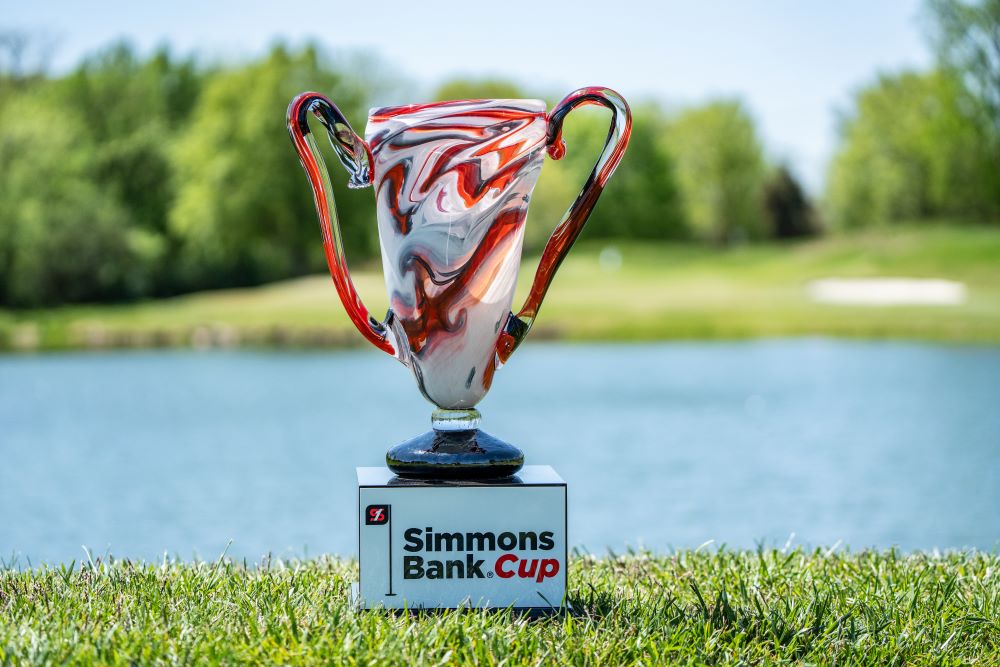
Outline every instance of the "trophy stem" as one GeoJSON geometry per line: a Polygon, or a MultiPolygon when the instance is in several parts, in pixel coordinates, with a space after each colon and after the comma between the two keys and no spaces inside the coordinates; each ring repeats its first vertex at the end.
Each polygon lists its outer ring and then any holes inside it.
{"type": "Polygon", "coordinates": [[[481,419],[480,411],[471,409],[436,409],[432,416],[432,430],[394,447],[385,455],[388,468],[399,476],[427,480],[500,479],[512,476],[523,466],[524,456],[521,450],[478,429],[481,419]]]}
{"type": "Polygon", "coordinates": [[[469,409],[447,409],[437,408],[432,414],[431,422],[434,430],[439,431],[458,431],[477,430],[481,422],[481,413],[477,410],[473,408],[469,409]]]}

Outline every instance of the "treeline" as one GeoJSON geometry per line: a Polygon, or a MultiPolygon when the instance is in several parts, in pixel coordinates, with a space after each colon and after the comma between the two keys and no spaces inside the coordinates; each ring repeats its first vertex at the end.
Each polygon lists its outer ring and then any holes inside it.
{"type": "MultiPolygon", "coordinates": [[[[367,111],[400,84],[384,68],[363,59],[347,62],[326,57],[315,45],[295,50],[278,45],[260,60],[231,67],[211,66],[163,50],[144,58],[122,43],[86,59],[73,72],[55,77],[25,66],[2,47],[20,42],[0,36],[0,305],[19,307],[164,296],[202,289],[251,285],[324,270],[311,195],[284,128],[284,111],[293,94],[312,89],[328,94],[362,133],[367,111]]],[[[997,43],[1000,0],[983,0],[978,6],[943,0],[931,5],[940,64],[933,72],[885,75],[857,94],[853,110],[843,120],[843,144],[832,165],[821,218],[788,168],[770,163],[751,116],[739,100],[719,100],[670,114],[657,104],[636,102],[630,149],[590,221],[584,238],[674,239],[721,244],[812,235],[825,226],[852,227],[950,216],[962,220],[1000,220],[1000,100],[997,43]]],[[[602,112],[582,108],[566,122],[567,157],[547,162],[532,204],[526,239],[528,253],[539,249],[590,171],[608,129],[602,112]]],[[[379,256],[372,192],[349,190],[332,153],[329,157],[349,257],[354,264],[379,256]]],[[[449,81],[433,93],[436,100],[470,97],[558,97],[500,81],[449,81]]]]}
{"type": "MultiPolygon", "coordinates": [[[[235,67],[208,68],[164,50],[144,58],[122,43],[85,60],[73,73],[59,77],[7,75],[0,83],[0,222],[0,304],[18,307],[163,296],[202,289],[251,285],[324,270],[312,198],[284,127],[284,111],[293,94],[310,89],[322,91],[337,103],[362,133],[368,108],[382,99],[392,79],[373,63],[344,63],[325,57],[315,45],[294,51],[278,45],[260,60],[235,67]]],[[[720,101],[669,116],[657,104],[636,104],[631,148],[587,227],[587,238],[694,239],[725,242],[809,233],[816,226],[811,209],[796,181],[784,170],[769,167],[750,115],[737,100],[720,101]]],[[[581,187],[604,143],[608,120],[602,111],[585,109],[571,115],[566,125],[567,155],[561,162],[548,161],[533,201],[526,240],[527,252],[537,251],[581,187]]],[[[349,256],[356,263],[379,256],[371,190],[350,191],[333,154],[329,158],[349,256]]],[[[451,81],[434,93],[436,100],[475,97],[531,97],[539,94],[498,81],[451,81]]]]}
{"type": "Polygon", "coordinates": [[[842,145],[831,165],[827,187],[827,210],[833,224],[844,227],[858,227],[873,224],[945,218],[1000,223],[1000,0],[959,1],[955,0],[930,0],[926,14],[928,32],[937,57],[937,67],[927,72],[911,71],[883,74],[856,94],[853,108],[842,120],[842,145]]]}
{"type": "MultiPolygon", "coordinates": [[[[63,77],[9,76],[0,83],[0,265],[0,303],[18,306],[162,296],[205,288],[250,285],[323,269],[311,199],[284,127],[284,110],[293,94],[312,87],[327,92],[354,118],[361,118],[372,90],[323,59],[314,47],[292,52],[277,46],[264,59],[235,68],[204,68],[191,59],[175,58],[165,50],[143,59],[126,45],[117,45],[83,62],[75,71],[63,77]]],[[[360,257],[372,255],[371,204],[345,189],[338,194],[352,250],[360,257]]]]}

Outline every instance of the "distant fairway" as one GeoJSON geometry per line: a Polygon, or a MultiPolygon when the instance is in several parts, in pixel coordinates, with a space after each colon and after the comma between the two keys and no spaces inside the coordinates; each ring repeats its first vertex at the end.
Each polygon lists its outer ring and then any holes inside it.
{"type": "MultiPolygon", "coordinates": [[[[611,341],[821,335],[879,338],[910,338],[970,342],[1000,342],[1000,228],[996,227],[945,227],[888,229],[793,244],[761,244],[721,250],[690,244],[585,241],[576,246],[559,272],[540,313],[533,337],[611,341]],[[939,278],[962,282],[967,288],[967,299],[963,305],[875,307],[820,304],[809,300],[807,283],[818,278],[877,277],[939,278]]],[[[0,346],[5,348],[130,347],[182,345],[211,346],[220,345],[331,346],[362,345],[362,338],[351,328],[329,277],[318,275],[254,288],[209,292],[131,305],[72,307],[35,311],[0,311],[0,346]]],[[[354,272],[355,283],[374,315],[381,317],[387,307],[380,267],[372,263],[354,272]]],[[[524,261],[515,308],[523,298],[534,271],[534,260],[524,261]]]]}

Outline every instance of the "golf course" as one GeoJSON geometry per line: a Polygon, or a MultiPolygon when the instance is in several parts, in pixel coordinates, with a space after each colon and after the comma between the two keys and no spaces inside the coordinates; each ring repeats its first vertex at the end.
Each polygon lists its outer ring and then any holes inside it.
{"type": "MultiPolygon", "coordinates": [[[[800,336],[838,336],[860,338],[896,338],[988,343],[1000,340],[1000,227],[928,225],[829,235],[816,240],[783,243],[747,244],[725,249],[699,245],[656,242],[587,242],[586,234],[559,270],[530,338],[599,341],[706,339],[800,336]],[[875,308],[868,305],[817,303],[809,295],[810,282],[830,278],[901,278],[954,280],[967,288],[963,302],[952,305],[903,305],[875,308]]],[[[16,350],[119,347],[195,346],[200,347],[243,345],[315,347],[357,346],[364,342],[350,324],[328,276],[317,275],[250,288],[209,291],[174,298],[113,305],[77,305],[48,309],[0,310],[0,346],[16,350]]],[[[373,315],[385,313],[387,302],[380,266],[373,262],[354,269],[353,281],[373,315]]],[[[525,297],[538,258],[524,258],[514,307],[525,297]]]]}

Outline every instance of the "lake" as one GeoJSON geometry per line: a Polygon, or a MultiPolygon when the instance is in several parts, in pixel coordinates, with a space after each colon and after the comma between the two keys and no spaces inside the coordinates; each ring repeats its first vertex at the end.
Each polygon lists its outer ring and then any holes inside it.
{"type": "MultiPolygon", "coordinates": [[[[921,549],[974,547],[993,550],[1000,542],[1000,348],[995,347],[794,338],[790,340],[640,344],[526,344],[496,376],[493,389],[482,404],[485,430],[521,446],[529,463],[552,464],[569,483],[570,542],[596,553],[639,546],[657,550],[704,545],[752,548],[757,544],[921,549]]],[[[150,559],[171,556],[214,559],[225,550],[238,559],[354,552],[354,466],[381,464],[386,448],[428,429],[430,411],[408,370],[381,353],[365,350],[310,352],[185,350],[0,356],[0,558],[21,564],[80,560],[84,544],[97,555],[150,559]]]]}

